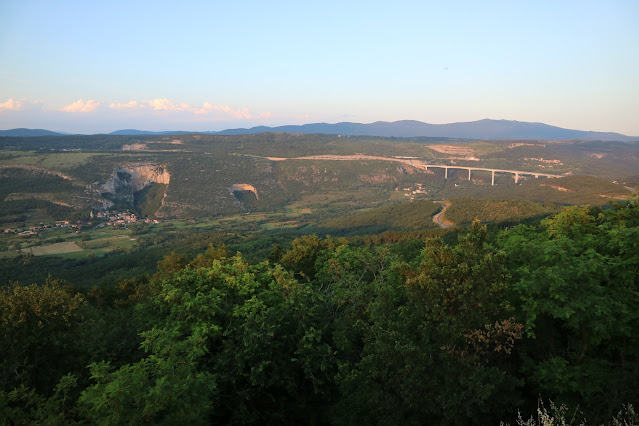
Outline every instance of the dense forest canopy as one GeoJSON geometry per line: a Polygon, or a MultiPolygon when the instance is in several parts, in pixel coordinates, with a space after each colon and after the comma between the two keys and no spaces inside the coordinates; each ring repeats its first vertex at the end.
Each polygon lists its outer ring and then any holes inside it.
{"type": "Polygon", "coordinates": [[[590,423],[638,420],[630,404],[639,400],[639,291],[639,204],[636,198],[607,208],[570,206],[543,220],[501,231],[474,222],[469,228],[433,238],[364,238],[298,237],[289,244],[274,245],[268,258],[252,261],[216,242],[193,258],[177,252],[165,256],[154,273],[121,280],[110,286],[74,286],[52,277],[42,285],[13,284],[0,290],[0,382],[0,408],[6,423],[78,423],[351,424],[493,424],[516,421],[518,410],[526,417],[537,412],[538,397],[576,409],[575,419],[587,418],[590,423]]]}

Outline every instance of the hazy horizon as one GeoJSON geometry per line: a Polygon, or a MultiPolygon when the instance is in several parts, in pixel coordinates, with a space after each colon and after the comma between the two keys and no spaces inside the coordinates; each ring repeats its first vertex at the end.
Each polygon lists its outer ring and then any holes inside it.
{"type": "MultiPolygon", "coordinates": [[[[80,135],[109,134],[121,131],[133,130],[142,132],[161,133],[181,132],[194,133],[208,133],[223,132],[228,130],[243,129],[249,130],[253,128],[263,127],[272,128],[278,128],[280,125],[269,126],[261,124],[256,126],[234,127],[230,127],[214,130],[194,130],[187,128],[171,128],[152,130],[141,128],[121,128],[100,132],[70,132],[63,130],[57,130],[37,128],[24,128],[26,127],[7,129],[0,129],[2,131],[23,129],[32,130],[42,130],[53,131],[58,133],[71,135],[76,134],[80,135]]],[[[392,122],[380,120],[368,123],[344,122],[339,122],[331,123],[323,122],[296,124],[283,124],[283,126],[303,126],[304,124],[313,125],[336,125],[349,123],[354,124],[368,125],[380,123],[387,123],[391,124],[406,121],[416,121],[414,120],[399,120],[392,122]]],[[[495,122],[503,121],[516,122],[522,122],[518,120],[490,119],[481,119],[470,122],[442,123],[429,123],[418,121],[417,122],[425,124],[443,125],[476,123],[487,120],[495,122]]],[[[589,132],[589,129],[566,129],[558,126],[552,126],[562,129],[572,131],[580,131],[589,132]]],[[[458,137],[453,135],[441,134],[433,137],[458,137]]],[[[524,122],[522,123],[532,124],[553,125],[546,123],[524,122]]],[[[626,135],[620,134],[626,137],[639,137],[634,135],[626,135]]],[[[477,135],[478,138],[486,138],[486,136],[477,135]]],[[[604,132],[607,133],[618,133],[616,132],[604,132]]],[[[424,134],[423,136],[434,136],[424,134]]]]}

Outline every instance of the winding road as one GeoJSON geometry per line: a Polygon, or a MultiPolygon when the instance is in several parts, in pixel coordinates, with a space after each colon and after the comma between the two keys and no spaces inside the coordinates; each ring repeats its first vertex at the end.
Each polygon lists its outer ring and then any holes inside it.
{"type": "Polygon", "coordinates": [[[440,202],[443,210],[433,216],[433,221],[441,227],[446,228],[450,227],[450,225],[445,224],[441,219],[447,208],[447,205],[443,203],[440,202]]]}

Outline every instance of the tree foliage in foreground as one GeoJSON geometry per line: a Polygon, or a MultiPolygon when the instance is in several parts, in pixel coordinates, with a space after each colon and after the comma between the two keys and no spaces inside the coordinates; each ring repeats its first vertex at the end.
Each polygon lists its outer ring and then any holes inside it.
{"type": "Polygon", "coordinates": [[[273,257],[281,262],[249,264],[241,254],[231,255],[224,246],[212,246],[192,260],[174,252],[159,263],[159,273],[80,293],[54,279],[42,286],[13,286],[0,290],[1,410],[5,423],[77,423],[100,424],[142,423],[285,424],[496,424],[501,420],[516,422],[518,409],[527,414],[536,411],[538,396],[577,408],[592,424],[611,420],[620,424],[633,416],[632,406],[619,416],[622,405],[639,400],[639,291],[639,205],[633,200],[609,210],[573,206],[538,224],[492,234],[476,222],[452,244],[435,237],[421,241],[378,244],[310,236],[295,240],[288,250],[273,257]]]}

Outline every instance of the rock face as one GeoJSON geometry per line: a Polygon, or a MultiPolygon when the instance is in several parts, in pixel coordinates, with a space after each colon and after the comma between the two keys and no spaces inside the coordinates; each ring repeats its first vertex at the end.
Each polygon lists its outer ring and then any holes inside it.
{"type": "Polygon", "coordinates": [[[135,193],[143,189],[153,183],[160,183],[168,186],[170,179],[170,174],[164,166],[155,164],[133,164],[117,168],[110,179],[99,187],[100,194],[107,199],[105,206],[113,205],[113,202],[118,203],[122,203],[132,207],[134,203],[135,193]]]}
{"type": "Polygon", "coordinates": [[[101,185],[99,189],[101,193],[108,193],[115,194],[120,186],[131,186],[134,192],[139,191],[151,183],[158,183],[169,184],[170,180],[170,174],[163,166],[152,164],[139,164],[116,168],[113,175],[105,184],[101,185]]]}
{"type": "Polygon", "coordinates": [[[237,191],[249,191],[253,193],[259,201],[259,197],[256,189],[254,186],[247,184],[233,184],[229,189],[232,195],[237,191]]]}

